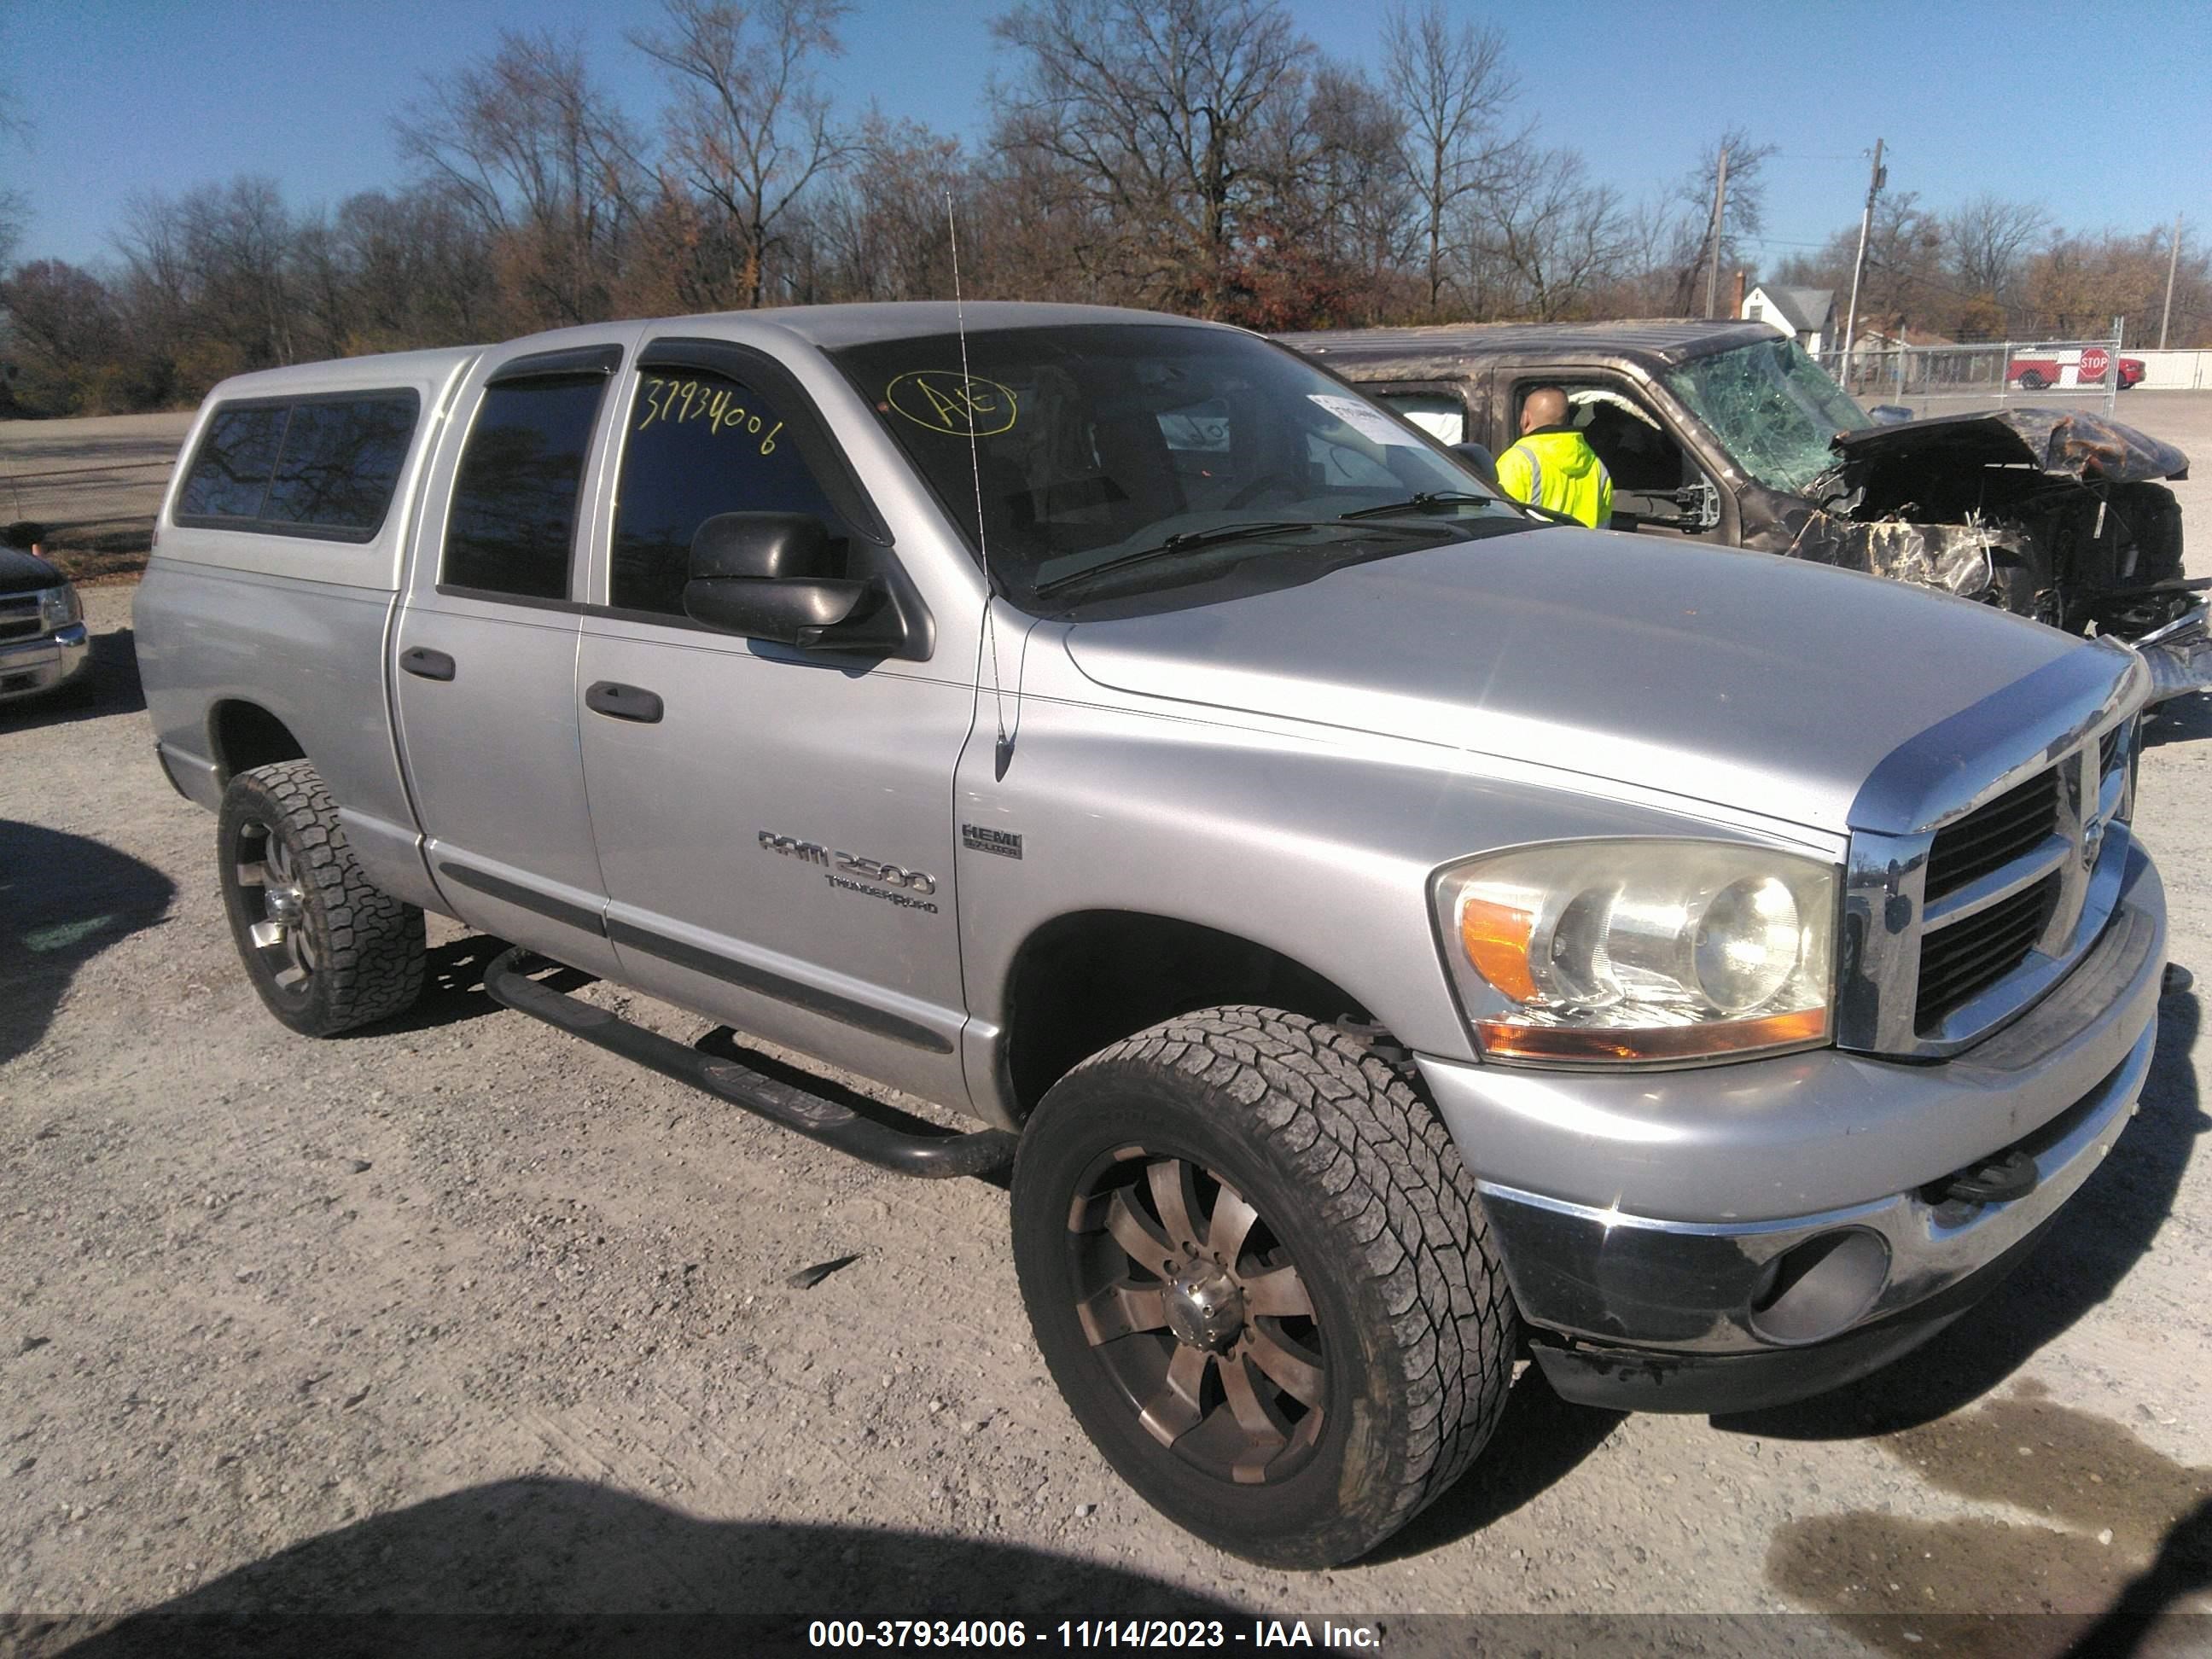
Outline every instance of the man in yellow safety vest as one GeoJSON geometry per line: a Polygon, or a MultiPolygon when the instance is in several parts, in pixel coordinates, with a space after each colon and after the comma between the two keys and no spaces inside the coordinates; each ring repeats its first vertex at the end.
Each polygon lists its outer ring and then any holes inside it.
{"type": "Polygon", "coordinates": [[[1521,416],[1522,438],[1498,459],[1498,479],[1504,492],[1516,499],[1568,514],[1593,527],[1607,526],[1613,513],[1613,486],[1608,472],[1582,433],[1568,424],[1569,404],[1562,389],[1544,386],[1528,393],[1521,416]]]}

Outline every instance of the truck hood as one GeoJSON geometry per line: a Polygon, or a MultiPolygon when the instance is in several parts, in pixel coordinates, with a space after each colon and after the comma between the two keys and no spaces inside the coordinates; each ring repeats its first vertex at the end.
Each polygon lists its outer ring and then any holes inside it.
{"type": "Polygon", "coordinates": [[[2014,407],[1978,414],[1954,415],[1887,425],[1839,434],[1831,442],[1843,465],[1870,467],[1908,460],[1967,467],[2028,465],[2054,477],[2118,483],[2187,477],[2189,459],[2182,452],[2136,429],[2093,413],[2056,409],[2014,407]]]}
{"type": "Polygon", "coordinates": [[[9,594],[62,586],[65,580],[52,563],[28,552],[0,546],[0,594],[9,594]]]}
{"type": "Polygon", "coordinates": [[[1552,527],[1345,567],[1304,586],[1153,616],[1073,624],[1066,645],[1079,671],[1096,684],[1143,696],[1418,739],[1842,831],[1856,794],[1875,765],[1907,739],[2071,652],[2100,648],[1986,606],[1767,554],[1552,527]]]}

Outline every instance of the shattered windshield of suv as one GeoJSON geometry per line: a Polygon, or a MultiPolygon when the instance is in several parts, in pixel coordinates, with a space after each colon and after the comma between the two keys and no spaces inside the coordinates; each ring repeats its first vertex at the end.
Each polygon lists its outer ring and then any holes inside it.
{"type": "Polygon", "coordinates": [[[956,334],[872,343],[830,354],[974,544],[979,495],[993,574],[1016,603],[1031,605],[1041,593],[1132,592],[1186,586],[1258,559],[1313,562],[1430,546],[1460,537],[1468,520],[1525,522],[1518,508],[1497,499],[1419,431],[1286,350],[1238,331],[1143,323],[977,331],[962,345],[956,334]]]}
{"type": "Polygon", "coordinates": [[[1777,490],[1800,494],[1836,462],[1829,441],[1838,433],[1874,424],[1866,411],[1792,339],[1781,337],[1692,361],[1663,374],[1663,380],[1716,434],[1735,461],[1757,481],[1777,490]]]}

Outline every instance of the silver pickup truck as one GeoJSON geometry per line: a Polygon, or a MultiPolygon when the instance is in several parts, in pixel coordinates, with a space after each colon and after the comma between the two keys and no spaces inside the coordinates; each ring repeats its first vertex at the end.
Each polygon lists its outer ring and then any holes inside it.
{"type": "Polygon", "coordinates": [[[1140,313],[1045,306],[909,304],[607,324],[508,343],[287,368],[218,386],[185,444],[135,617],[161,767],[220,821],[216,864],[246,970],[278,1019],[317,1036],[399,1013],[420,990],[426,910],[508,940],[485,986],[503,1004],[888,1170],[973,1175],[1010,1163],[1012,1251],[1042,1358],[1100,1451],[1160,1510],[1223,1548],[1281,1565],[1348,1560],[1402,1525],[1477,1458],[1525,1355],[1571,1401],[1673,1411],[1742,1409],[1846,1384],[1937,1333],[2015,1264],[2133,1115],[2152,1052],[2166,940],[2160,883],[2130,825],[2144,670],[2133,654],[1976,605],[1827,567],[1542,524],[1487,494],[1437,442],[1306,360],[1240,330],[1140,313]],[[957,1133],[654,1034],[572,994],[600,977],[982,1121],[957,1133]]]}

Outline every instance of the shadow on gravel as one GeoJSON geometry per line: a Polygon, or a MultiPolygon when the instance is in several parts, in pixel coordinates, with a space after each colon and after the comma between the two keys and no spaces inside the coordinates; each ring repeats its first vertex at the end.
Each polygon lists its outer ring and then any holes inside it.
{"type": "Polygon", "coordinates": [[[0,1064],[27,1050],[40,1040],[78,967],[123,938],[162,920],[174,895],[174,884],[158,870],[89,838],[9,820],[0,820],[0,1064]]]}
{"type": "Polygon", "coordinates": [[[2027,1263],[1927,1346],[1849,1388],[1795,1404],[1714,1420],[1716,1427],[1765,1438],[1832,1439],[1887,1434],[1933,1422],[1987,1395],[2048,1343],[2106,1299],[2152,1244],[2166,1220],[2198,1139],[2212,1125],[2201,1107],[2191,1054],[2199,1035],[2201,1005],[2186,989],[2170,992],[2160,1002],[2160,1030],[2140,1111],[2103,1165],[2059,1214],[2027,1263]]]}
{"type": "Polygon", "coordinates": [[[60,725],[113,714],[143,712],[146,706],[135,653],[135,632],[127,627],[92,635],[90,644],[94,692],[88,699],[74,702],[50,695],[0,705],[0,734],[34,727],[60,725]]]}
{"type": "Polygon", "coordinates": [[[425,986],[419,1001],[402,1016],[339,1035],[338,1042],[352,1036],[377,1037],[445,1026],[501,1012],[483,988],[483,969],[510,945],[505,941],[484,935],[472,934],[432,947],[427,951],[425,986]]]}
{"type": "Polygon", "coordinates": [[[1478,1532],[1516,1511],[1573,1471],[1627,1416],[1625,1413],[1571,1404],[1559,1398],[1532,1361],[1514,1382],[1494,1434],[1466,1475],[1430,1508],[1362,1559],[1361,1565],[1373,1565],[1431,1553],[1478,1532]]]}
{"type": "Polygon", "coordinates": [[[2143,726],[2143,746],[2147,749],[2170,744],[2212,737],[2212,694],[2194,692],[2158,705],[2143,726]]]}
{"type": "Polygon", "coordinates": [[[1033,1631],[1064,1620],[1249,1619],[1243,1609],[1134,1573],[1005,1544],[856,1528],[702,1520],[604,1486],[562,1480],[523,1479],[477,1486],[330,1532],[219,1577],[158,1607],[70,1644],[76,1627],[52,1630],[42,1650],[90,1659],[208,1651],[308,1654],[672,1654],[805,1652],[811,1620],[1026,1620],[1033,1631]]]}

